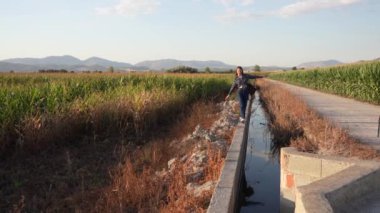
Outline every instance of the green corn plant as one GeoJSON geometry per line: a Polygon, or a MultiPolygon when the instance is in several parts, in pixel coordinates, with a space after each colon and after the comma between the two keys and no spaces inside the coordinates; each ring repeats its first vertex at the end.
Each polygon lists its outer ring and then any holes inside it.
{"type": "Polygon", "coordinates": [[[376,61],[377,62],[370,62],[355,64],[323,68],[319,68],[301,71],[293,71],[278,73],[273,73],[269,75],[270,78],[301,86],[307,87],[325,92],[331,93],[367,102],[375,104],[380,104],[380,62],[376,61]]]}

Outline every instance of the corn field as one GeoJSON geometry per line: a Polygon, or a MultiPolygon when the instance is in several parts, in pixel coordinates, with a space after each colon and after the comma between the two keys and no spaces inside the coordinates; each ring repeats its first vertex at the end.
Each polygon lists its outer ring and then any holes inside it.
{"type": "Polygon", "coordinates": [[[380,104],[380,62],[371,62],[355,64],[324,68],[320,68],[302,71],[291,71],[280,73],[273,73],[269,75],[270,78],[305,87],[307,87],[325,92],[339,95],[374,104],[380,104]]]}
{"type": "Polygon", "coordinates": [[[108,135],[116,132],[127,137],[141,137],[149,129],[171,120],[187,105],[197,100],[202,99],[206,100],[214,98],[227,90],[232,80],[230,75],[177,75],[133,74],[124,75],[120,74],[109,75],[105,74],[1,74],[0,79],[0,152],[12,150],[26,148],[39,150],[49,143],[65,143],[84,134],[108,135]]]}

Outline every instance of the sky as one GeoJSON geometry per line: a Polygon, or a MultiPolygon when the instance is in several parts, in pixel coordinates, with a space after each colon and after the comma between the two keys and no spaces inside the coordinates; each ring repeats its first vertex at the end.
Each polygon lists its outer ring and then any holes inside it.
{"type": "Polygon", "coordinates": [[[304,62],[334,59],[344,62],[354,62],[360,60],[368,60],[380,57],[380,0],[374,0],[79,0],[0,0],[0,60],[19,57],[35,57],[40,58],[53,55],[71,55],[82,60],[93,56],[135,64],[141,61],[171,58],[181,60],[219,60],[229,64],[247,66],[258,64],[262,66],[296,66],[304,62]]]}

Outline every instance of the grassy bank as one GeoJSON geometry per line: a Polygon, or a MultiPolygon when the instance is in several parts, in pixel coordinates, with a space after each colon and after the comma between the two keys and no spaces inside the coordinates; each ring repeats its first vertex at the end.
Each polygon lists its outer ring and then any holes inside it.
{"type": "Polygon", "coordinates": [[[334,126],[332,123],[321,117],[307,106],[304,102],[283,88],[261,79],[257,84],[260,88],[261,96],[263,103],[269,114],[271,123],[270,127],[274,137],[274,141],[282,146],[290,146],[295,147],[301,151],[330,155],[338,155],[348,157],[357,157],[363,159],[380,159],[380,153],[369,146],[360,143],[351,138],[342,130],[334,126]]]}
{"type": "Polygon", "coordinates": [[[375,62],[370,62],[348,65],[337,66],[335,67],[322,68],[300,71],[292,71],[277,73],[273,73],[269,75],[270,78],[301,86],[310,88],[355,99],[375,104],[380,104],[380,61],[375,62]]]}
{"type": "Polygon", "coordinates": [[[80,74],[1,74],[0,82],[0,153],[12,153],[16,151],[30,151],[35,152],[51,144],[69,143],[86,134],[90,134],[99,137],[117,133],[129,138],[141,138],[151,128],[169,122],[187,105],[197,100],[213,99],[228,89],[231,77],[223,75],[176,75],[132,74],[128,75],[80,74]]]}
{"type": "MultiPolygon", "coordinates": [[[[1,145],[3,153],[13,151],[8,155],[3,154],[0,163],[0,210],[5,211],[87,211],[94,212],[127,211],[131,212],[146,211],[153,212],[162,211],[171,212],[186,209],[193,211],[205,211],[212,192],[196,197],[188,194],[186,188],[186,176],[181,168],[189,165],[178,164],[178,170],[163,177],[156,174],[167,166],[168,159],[186,154],[192,150],[195,144],[174,144],[169,143],[190,134],[198,124],[205,128],[209,127],[218,116],[219,108],[215,108],[215,102],[223,98],[232,81],[232,76],[221,75],[145,75],[63,74],[45,75],[35,74],[27,75],[1,75],[1,89],[7,95],[3,104],[2,136],[1,145]]],[[[223,161],[220,153],[207,148],[208,164],[200,183],[217,179],[223,161]]],[[[226,131],[226,140],[233,133],[226,131]]]]}
{"type": "MultiPolygon", "coordinates": [[[[70,212],[74,211],[95,212],[139,212],[143,211],[156,212],[162,211],[175,212],[190,209],[200,212],[205,210],[211,197],[211,192],[200,197],[196,197],[186,191],[186,175],[183,170],[187,163],[176,164],[176,170],[164,176],[156,175],[166,167],[168,160],[190,153],[197,143],[171,143],[191,133],[198,124],[207,129],[218,116],[219,109],[215,107],[215,103],[202,101],[188,106],[171,124],[163,125],[150,130],[155,132],[155,138],[145,139],[144,145],[139,145],[124,138],[115,136],[104,139],[89,137],[84,138],[73,146],[57,149],[44,149],[37,155],[28,155],[21,158],[9,158],[0,162],[0,180],[1,185],[0,198],[0,210],[5,212],[12,211],[18,212],[23,211],[47,211],[70,212]]],[[[223,162],[220,153],[208,148],[207,154],[208,162],[204,177],[199,181],[204,182],[217,179],[223,162]]],[[[226,137],[233,133],[226,133],[226,137]]]]}

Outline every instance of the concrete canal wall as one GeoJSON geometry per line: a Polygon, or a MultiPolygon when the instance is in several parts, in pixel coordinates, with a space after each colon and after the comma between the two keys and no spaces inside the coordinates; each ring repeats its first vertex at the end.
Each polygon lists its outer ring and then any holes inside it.
{"type": "Polygon", "coordinates": [[[211,199],[209,207],[207,211],[209,213],[218,213],[237,212],[240,207],[240,193],[242,176],[244,171],[248,134],[252,104],[253,99],[250,99],[247,109],[245,123],[239,123],[236,128],[234,134],[231,145],[226,157],[222,171],[215,189],[211,199]]]}
{"type": "Polygon", "coordinates": [[[294,148],[282,148],[281,153],[281,173],[280,182],[281,192],[281,206],[282,212],[352,212],[350,203],[359,203],[363,198],[376,192],[380,192],[380,163],[375,161],[365,161],[336,157],[329,157],[296,151],[294,148]]]}

